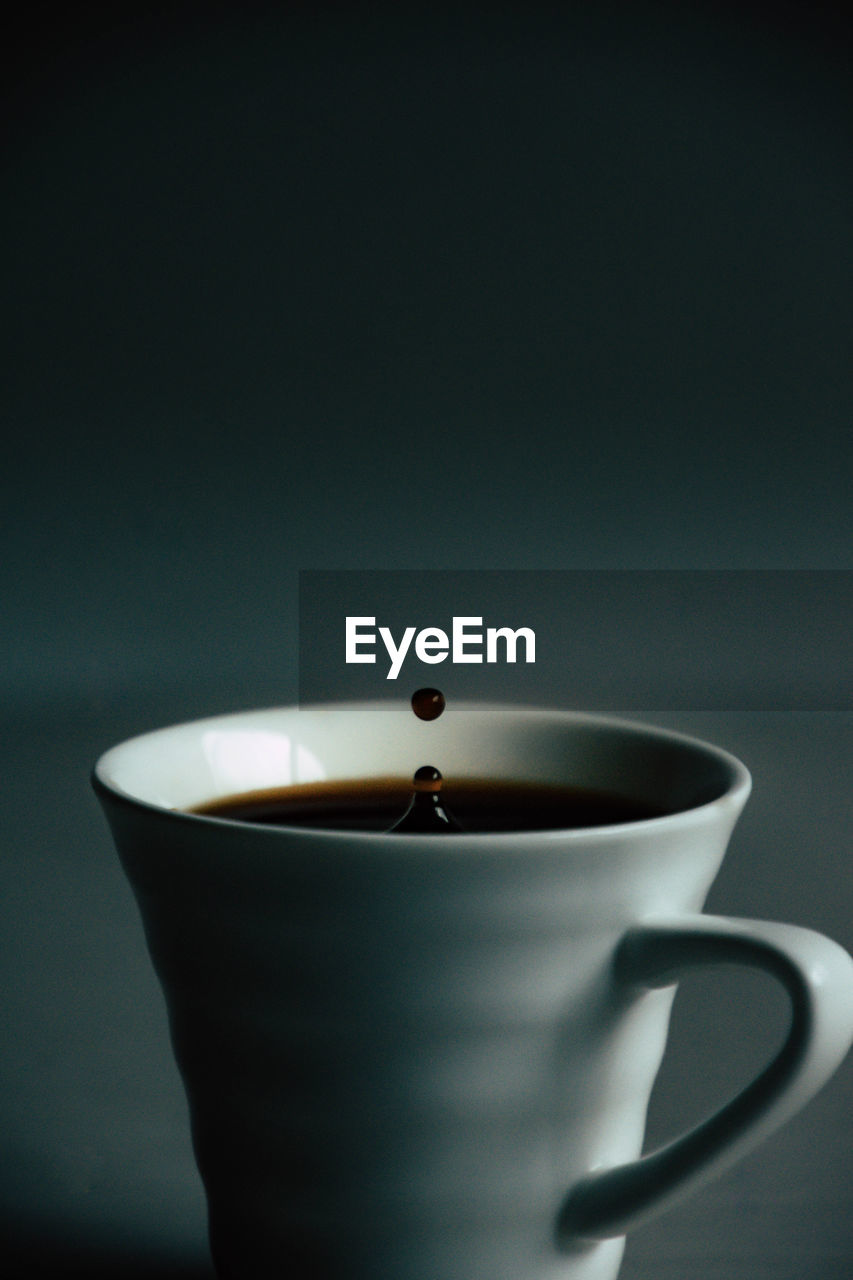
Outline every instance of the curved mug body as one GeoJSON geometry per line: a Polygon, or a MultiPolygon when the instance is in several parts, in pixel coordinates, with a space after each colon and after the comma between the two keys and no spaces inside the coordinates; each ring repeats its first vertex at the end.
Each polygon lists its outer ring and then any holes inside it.
{"type": "Polygon", "coordinates": [[[614,1280],[627,1229],[711,1176],[799,1107],[839,1062],[851,1039],[852,965],[840,947],[806,931],[711,920],[699,914],[751,785],[746,769],[726,752],[677,734],[607,718],[513,707],[461,705],[428,725],[383,703],[252,712],[176,726],[131,740],[101,757],[94,780],[142,914],[150,952],[167,1000],[174,1048],[189,1100],[194,1146],[208,1201],[211,1245],[218,1272],[228,1280],[266,1280],[273,1275],[351,1280],[614,1280]],[[577,783],[658,804],[666,816],[587,829],[428,836],[267,827],[186,813],[186,808],[231,794],[301,781],[411,773],[426,758],[448,775],[577,783]],[[654,1160],[639,1161],[649,1095],[665,1046],[675,976],[685,965],[733,958],[764,965],[788,985],[795,1014],[786,1058],[734,1114],[654,1160]],[[809,965],[831,969],[831,998],[813,1012],[809,965]]]}

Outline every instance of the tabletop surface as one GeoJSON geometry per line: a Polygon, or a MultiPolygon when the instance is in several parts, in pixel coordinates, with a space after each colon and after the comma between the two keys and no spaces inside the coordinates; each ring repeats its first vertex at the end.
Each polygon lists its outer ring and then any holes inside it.
{"type": "MultiPolygon", "coordinates": [[[[298,573],[308,568],[677,569],[850,569],[853,276],[850,27],[845,5],[647,3],[444,5],[141,5],[69,6],[46,23],[40,6],[22,6],[4,40],[8,146],[0,174],[4,337],[0,684],[3,803],[0,864],[0,1256],[55,1280],[209,1280],[205,1210],[163,1006],[136,909],[87,778],[94,759],[115,742],[165,723],[295,698],[298,573]]],[[[698,645],[673,642],[687,682],[680,701],[646,701],[642,715],[730,748],[750,766],[756,784],[708,903],[709,911],[810,925],[853,949],[849,711],[747,711],[743,700],[698,701],[714,670],[726,698],[741,687],[727,590],[698,645]]],[[[848,1280],[853,1271],[853,1061],[849,1060],[801,1115],[707,1190],[629,1239],[621,1280],[848,1280]]],[[[783,1031],[784,999],[757,975],[720,973],[683,982],[648,1125],[651,1144],[679,1132],[755,1075],[783,1031]]],[[[559,593],[547,599],[547,634],[558,662],[547,705],[576,706],[579,674],[607,688],[660,674],[646,652],[625,655],[621,618],[600,643],[577,646],[578,616],[559,593]]],[[[805,586],[781,581],[808,641],[794,650],[800,702],[849,679],[849,620],[828,646],[805,586]]],[[[747,652],[773,681],[779,628],[762,613],[747,652]]],[[[683,624],[685,611],[656,603],[650,618],[683,624]]]]}

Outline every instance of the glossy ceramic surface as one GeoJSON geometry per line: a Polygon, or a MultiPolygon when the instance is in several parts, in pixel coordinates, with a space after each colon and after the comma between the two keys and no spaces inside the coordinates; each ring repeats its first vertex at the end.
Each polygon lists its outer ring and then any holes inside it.
{"type": "Polygon", "coordinates": [[[610,719],[507,707],[458,706],[428,725],[384,704],[315,709],[272,709],[174,727],[130,741],[101,757],[94,779],[141,910],[151,954],[168,1003],[174,1049],[187,1088],[196,1154],[208,1197],[212,1249],[221,1276],[250,1280],[282,1275],[354,1280],[614,1280],[626,1230],[690,1191],[760,1139],[806,1101],[842,1059],[853,1033],[853,963],[837,945],[807,930],[699,915],[750,786],[746,769],[728,754],[688,738],[610,719]],[[664,818],[585,830],[493,835],[398,836],[269,828],[185,814],[182,808],[236,792],[312,779],[410,772],[427,759],[449,773],[570,782],[633,794],[676,811],[664,818]],[[686,966],[734,961],[774,972],[792,997],[791,1034],[776,1060],[732,1105],[663,1151],[639,1161],[648,1097],[663,1053],[674,981],[686,966]]]}

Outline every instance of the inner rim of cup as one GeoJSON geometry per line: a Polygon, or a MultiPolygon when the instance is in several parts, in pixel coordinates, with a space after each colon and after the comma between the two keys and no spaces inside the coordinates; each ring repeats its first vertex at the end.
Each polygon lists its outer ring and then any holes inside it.
{"type": "Polygon", "coordinates": [[[167,727],[129,740],[105,753],[94,768],[97,781],[116,793],[154,807],[181,811],[232,795],[322,780],[345,780],[392,775],[408,777],[422,764],[433,764],[446,776],[564,784],[611,792],[654,805],[670,816],[720,801],[745,799],[751,783],[745,766],[724,750],[680,733],[606,716],[487,704],[453,704],[439,720],[419,722],[410,709],[382,703],[353,703],[299,708],[275,708],[231,714],[167,727]]]}

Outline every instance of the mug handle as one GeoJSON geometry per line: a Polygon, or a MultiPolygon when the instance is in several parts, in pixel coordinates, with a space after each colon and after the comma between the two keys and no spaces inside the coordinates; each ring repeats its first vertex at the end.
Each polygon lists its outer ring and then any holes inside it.
{"type": "Polygon", "coordinates": [[[743,1091],[704,1122],[658,1150],[629,1163],[588,1173],[566,1196],[557,1221],[560,1240],[599,1240],[621,1235],[652,1218],[726,1169],[792,1116],[821,1088],[842,1061],[853,1039],[853,960],[842,947],[817,932],[796,926],[712,916],[695,915],[647,920],[628,930],[614,956],[617,983],[646,988],[669,986],[689,967],[736,963],[754,967],[772,974],[788,992],[792,1014],[789,1034],[775,1058],[743,1091]]]}

